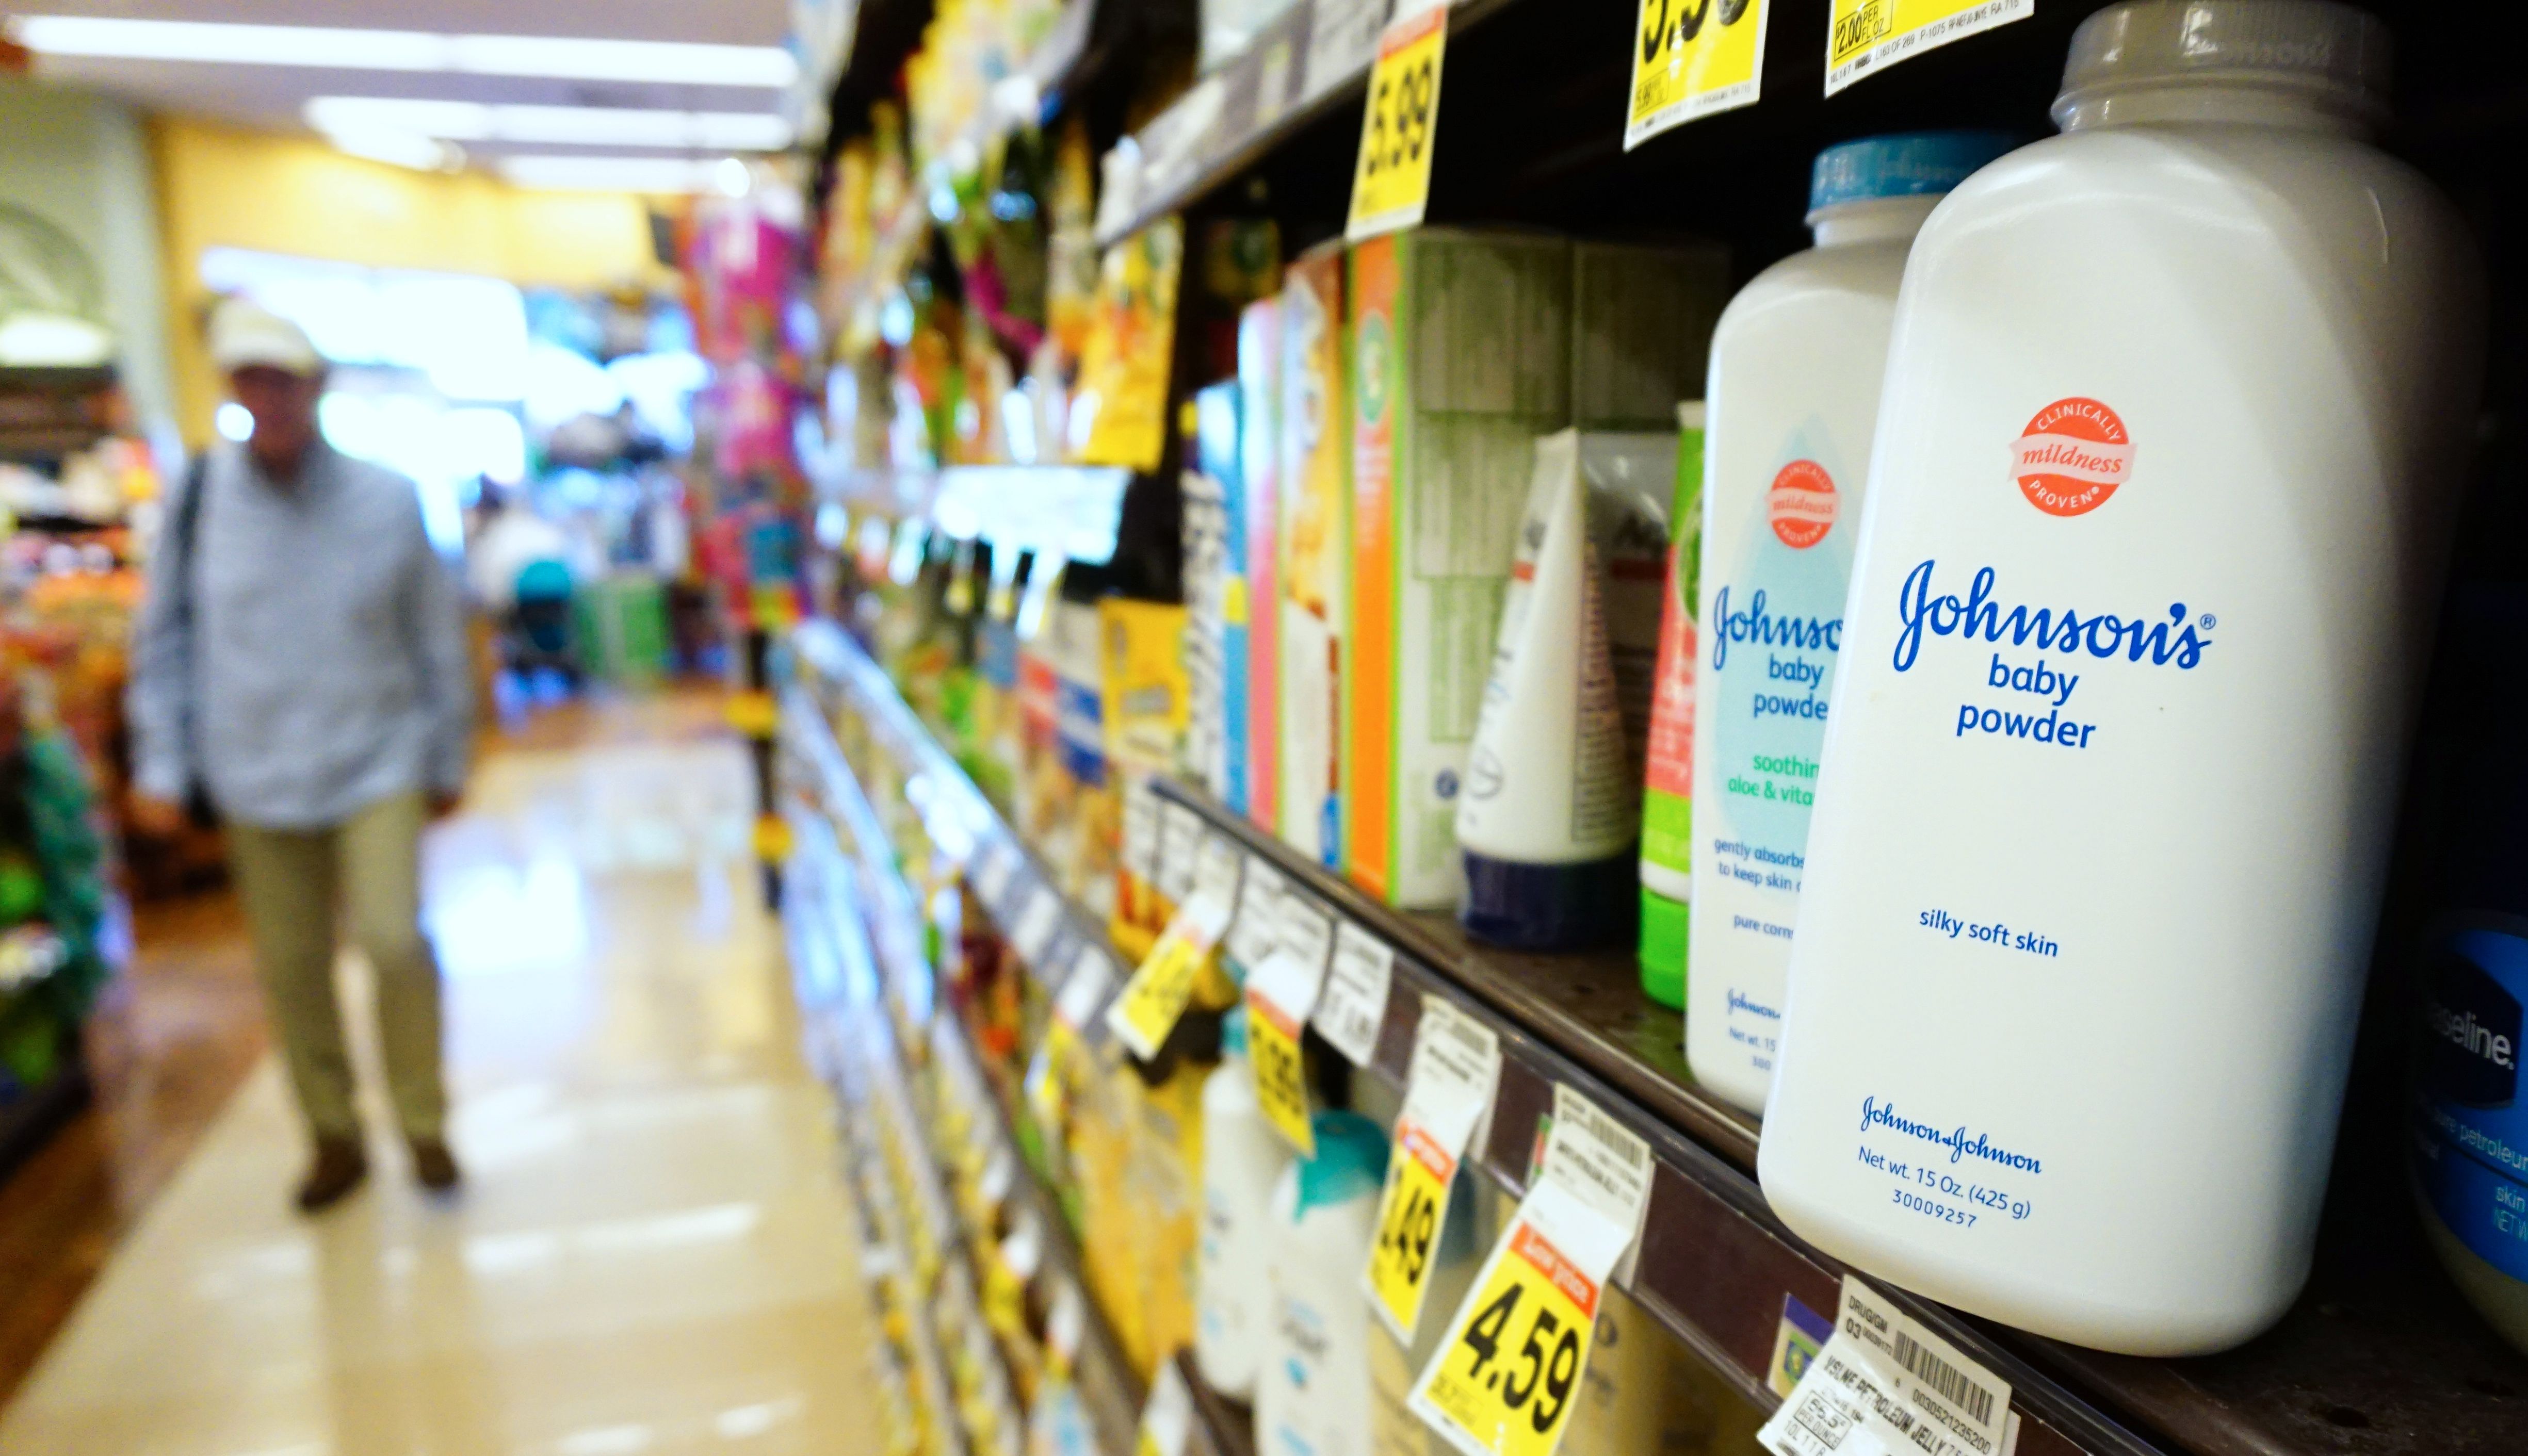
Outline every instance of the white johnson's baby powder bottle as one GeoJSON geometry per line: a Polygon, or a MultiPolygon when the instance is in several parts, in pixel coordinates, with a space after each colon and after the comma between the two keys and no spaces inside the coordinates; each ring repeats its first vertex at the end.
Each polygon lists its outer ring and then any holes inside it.
{"type": "Polygon", "coordinates": [[[2234,1346],[2278,1319],[2305,1279],[2383,879],[2392,811],[2480,364],[2480,269],[2451,210],[2421,177],[2364,142],[2389,74],[2386,30],[2362,12],[2310,0],[2122,4],[2081,25],[2054,113],[2066,132],[1992,164],[1950,194],[1917,238],[1900,296],[1811,837],[1783,1044],[1759,1159],[1764,1192],[1792,1230],[1870,1274],[2035,1332],[2120,1352],[2178,1356],[2234,1346]]]}
{"type": "Polygon", "coordinates": [[[1693,906],[1687,956],[1686,1053],[1696,1078],[1745,1110],[1762,1112],[1771,1076],[1828,699],[1896,297],[1912,240],[1944,193],[2010,147],[2000,132],[1934,132],[1874,137],[1831,147],[1816,158],[1809,218],[1817,244],[1764,271],[1730,302],[1714,332],[1707,399],[1699,620],[1703,635],[1695,702],[1693,906]]]}

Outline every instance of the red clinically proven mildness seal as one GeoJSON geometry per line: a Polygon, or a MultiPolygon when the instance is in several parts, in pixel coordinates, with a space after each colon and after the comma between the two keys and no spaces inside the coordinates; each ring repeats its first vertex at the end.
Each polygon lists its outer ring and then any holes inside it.
{"type": "Polygon", "coordinates": [[[2104,503],[2130,475],[2134,448],[2118,414],[2096,399],[2075,396],[2056,400],[2037,413],[2011,446],[2011,473],[2030,503],[2049,514],[2066,517],[2082,515],[2104,503]]]}
{"type": "Polygon", "coordinates": [[[1783,466],[1767,490],[1766,506],[1770,528],[1781,542],[1796,549],[1806,549],[1824,538],[1835,524],[1840,500],[1828,471],[1813,460],[1800,459],[1783,466]]]}

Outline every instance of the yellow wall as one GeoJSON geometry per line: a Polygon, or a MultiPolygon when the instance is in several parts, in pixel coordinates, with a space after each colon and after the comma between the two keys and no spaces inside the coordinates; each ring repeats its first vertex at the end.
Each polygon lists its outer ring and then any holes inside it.
{"type": "Polygon", "coordinates": [[[199,260],[206,247],[229,246],[373,266],[476,274],[519,284],[588,288],[654,279],[658,273],[644,200],[622,194],[524,190],[481,174],[432,175],[351,158],[316,140],[244,130],[187,119],[159,118],[151,126],[161,197],[170,317],[169,341],[181,426],[189,444],[207,442],[221,388],[208,363],[201,332],[209,295],[200,281],[199,260]]]}

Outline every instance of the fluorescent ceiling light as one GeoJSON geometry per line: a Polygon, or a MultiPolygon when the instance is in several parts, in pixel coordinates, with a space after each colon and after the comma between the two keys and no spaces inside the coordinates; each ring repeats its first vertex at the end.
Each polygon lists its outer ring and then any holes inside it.
{"type": "Polygon", "coordinates": [[[419,171],[456,171],[464,165],[464,152],[452,143],[420,133],[387,129],[353,128],[326,131],[327,140],[337,149],[348,155],[419,171]]]}
{"type": "Polygon", "coordinates": [[[501,175],[514,185],[531,188],[692,194],[711,187],[717,163],[709,160],[620,156],[526,155],[498,158],[495,164],[501,175]]]}
{"type": "Polygon", "coordinates": [[[781,47],[562,37],[437,33],[424,31],[30,15],[13,22],[17,41],[40,55],[411,72],[444,72],[596,80],[785,87],[797,78],[796,60],[781,47]]]}
{"type": "Polygon", "coordinates": [[[711,151],[780,150],[792,140],[791,129],[779,116],[769,113],[709,112],[483,103],[388,97],[321,96],[308,101],[303,113],[311,128],[327,132],[392,130],[451,140],[692,148],[711,151]]]}

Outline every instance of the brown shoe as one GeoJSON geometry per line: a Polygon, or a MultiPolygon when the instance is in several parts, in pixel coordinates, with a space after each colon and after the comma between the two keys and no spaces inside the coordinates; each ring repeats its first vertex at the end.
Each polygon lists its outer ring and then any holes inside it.
{"type": "Polygon", "coordinates": [[[308,1170],[296,1191],[295,1202],[301,1213],[315,1214],[335,1205],[364,1182],[368,1168],[361,1143],[356,1138],[319,1137],[308,1170]]]}
{"type": "Polygon", "coordinates": [[[410,1146],[414,1177],[421,1187],[432,1192],[444,1192],[454,1188],[460,1181],[460,1171],[445,1140],[437,1138],[412,1139],[410,1146]]]}

